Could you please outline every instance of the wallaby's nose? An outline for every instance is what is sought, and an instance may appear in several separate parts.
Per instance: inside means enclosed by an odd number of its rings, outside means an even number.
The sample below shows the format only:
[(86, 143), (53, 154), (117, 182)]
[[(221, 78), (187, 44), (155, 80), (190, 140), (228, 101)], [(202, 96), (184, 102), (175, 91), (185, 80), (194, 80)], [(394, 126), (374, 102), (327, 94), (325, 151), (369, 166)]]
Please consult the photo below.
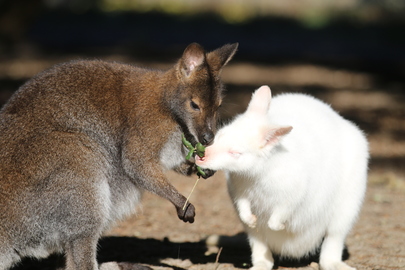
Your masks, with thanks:
[(214, 139), (214, 135), (215, 136), (212, 132), (208, 132), (204, 134), (203, 135), (202, 140), (202, 144), (206, 146), (212, 143)]

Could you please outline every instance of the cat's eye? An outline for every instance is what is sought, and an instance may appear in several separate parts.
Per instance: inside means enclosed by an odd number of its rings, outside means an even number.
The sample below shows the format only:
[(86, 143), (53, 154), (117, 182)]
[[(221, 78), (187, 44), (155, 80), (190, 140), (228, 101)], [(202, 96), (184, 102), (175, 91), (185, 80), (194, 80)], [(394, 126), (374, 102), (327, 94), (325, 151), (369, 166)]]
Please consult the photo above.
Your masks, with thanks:
[(190, 102), (190, 106), (193, 110), (197, 111), (200, 111), (200, 107), (193, 101)]

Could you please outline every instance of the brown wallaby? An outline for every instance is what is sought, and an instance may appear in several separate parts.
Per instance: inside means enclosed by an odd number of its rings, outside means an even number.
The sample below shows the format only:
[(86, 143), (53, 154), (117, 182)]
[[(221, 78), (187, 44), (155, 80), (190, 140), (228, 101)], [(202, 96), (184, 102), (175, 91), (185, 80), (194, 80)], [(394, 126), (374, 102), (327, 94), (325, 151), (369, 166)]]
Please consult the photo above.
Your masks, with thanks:
[[(54, 252), (65, 252), (67, 270), (97, 270), (96, 247), (100, 235), (117, 221), (134, 212), (144, 190), (152, 192), (170, 201), (176, 208), (178, 217), (183, 221), (193, 223), (195, 214), (194, 206), (190, 204), (182, 211), (186, 200), (168, 181), (164, 175), (165, 170), (174, 168), (184, 174), (191, 173), (194, 164), (186, 162), (184, 158), (188, 151), (181, 143), (182, 132), (193, 145), (198, 142), (207, 145), (213, 140), (216, 127), (217, 110), (221, 103), (223, 87), (220, 78), (221, 68), (233, 57), (238, 44), (226, 45), (207, 54), (200, 45), (193, 43), (186, 48), (181, 58), (174, 67), (166, 71), (144, 69), (124, 64), (95, 61), (74, 61), (56, 66), (34, 77), (20, 88), (0, 111), (0, 270), (7, 269), (26, 256), (45, 257)], [(206, 171), (209, 177), (213, 171)]]

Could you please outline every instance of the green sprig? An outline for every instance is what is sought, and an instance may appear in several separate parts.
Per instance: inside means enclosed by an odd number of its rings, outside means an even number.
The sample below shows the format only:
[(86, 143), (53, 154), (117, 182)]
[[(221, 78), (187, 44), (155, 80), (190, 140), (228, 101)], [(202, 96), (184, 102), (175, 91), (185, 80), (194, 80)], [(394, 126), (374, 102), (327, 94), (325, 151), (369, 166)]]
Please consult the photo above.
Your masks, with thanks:
[[(186, 156), (186, 160), (189, 160), (192, 156), (196, 154), (197, 155), (201, 158), (204, 157), (205, 152), (205, 148), (199, 141), (194, 147), (185, 137), (183, 133), (182, 135), (182, 142), (183, 144), (189, 151)], [(202, 176), (206, 176), (205, 172), (202, 169), (202, 168), (197, 165), (196, 166), (197, 172)]]

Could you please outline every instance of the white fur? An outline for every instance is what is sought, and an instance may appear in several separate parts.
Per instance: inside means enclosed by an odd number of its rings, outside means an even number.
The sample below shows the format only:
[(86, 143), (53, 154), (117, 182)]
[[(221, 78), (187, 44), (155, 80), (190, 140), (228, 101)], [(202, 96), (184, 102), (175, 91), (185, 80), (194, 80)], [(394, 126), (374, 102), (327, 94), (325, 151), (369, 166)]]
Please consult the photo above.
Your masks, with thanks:
[(274, 263), (272, 252), (283, 256), (299, 258), (315, 251), (324, 238), (321, 250), (320, 265), (323, 270), (353, 269), (341, 261), (344, 242), (358, 215), (365, 193), (367, 174), (368, 152), (367, 140), (361, 131), (354, 125), (340, 116), (327, 105), (312, 97), (300, 94), (283, 94), (271, 100), (271, 90), (266, 86), (262, 86), (254, 94), (246, 112), (236, 118), (233, 122), (219, 130), (213, 144), (206, 148), (205, 158), (196, 160), (197, 165), (215, 170), (227, 170), (229, 192), (241, 219), (245, 225), (251, 246), (253, 269), (271, 269)]

